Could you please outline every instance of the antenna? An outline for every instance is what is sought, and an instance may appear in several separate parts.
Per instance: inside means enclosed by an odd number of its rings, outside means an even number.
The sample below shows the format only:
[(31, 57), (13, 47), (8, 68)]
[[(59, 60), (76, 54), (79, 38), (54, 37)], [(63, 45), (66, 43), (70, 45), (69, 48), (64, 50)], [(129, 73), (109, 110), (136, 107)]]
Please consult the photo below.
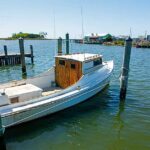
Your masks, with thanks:
[[(82, 23), (82, 37), (83, 43), (81, 44), (84, 44), (84, 26), (83, 13), (83, 9), (81, 5), (81, 17), (82, 21), (81, 19)], [(84, 51), (84, 61), (85, 59), (85, 49)]]
[[(56, 33), (55, 20), (55, 10), (53, 10), (53, 17), (54, 25), (53, 23), (54, 27), (53, 36), (54, 40), (56, 40)], [(57, 54), (56, 45), (55, 43), (54, 52), (55, 57)]]
[(128, 36), (132, 37), (132, 30), (130, 26), (130, 35)]
[(145, 31), (145, 40), (147, 37), (147, 31)]
[(82, 25), (82, 39), (84, 39), (84, 26), (83, 13), (83, 9), (81, 5), (81, 13)]
[(53, 17), (54, 21), (53, 19), (54, 23), (53, 26), (54, 24), (54, 28), (53, 35), (54, 39), (56, 39), (56, 31), (55, 18), (55, 10), (53, 10)]

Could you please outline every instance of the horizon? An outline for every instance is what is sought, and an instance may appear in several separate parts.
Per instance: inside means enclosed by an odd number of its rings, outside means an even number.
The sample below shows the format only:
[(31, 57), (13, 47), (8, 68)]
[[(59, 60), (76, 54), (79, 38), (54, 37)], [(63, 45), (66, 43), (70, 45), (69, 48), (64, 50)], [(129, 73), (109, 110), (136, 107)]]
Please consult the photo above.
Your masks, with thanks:
[[(19, 0), (9, 1), (11, 0), (0, 1), (0, 34), (0, 38), (5, 38), (10, 37), (13, 33), (17, 33), (21, 32), (26, 33), (32, 33), (47, 32), (48, 34), (47, 38), (58, 38), (60, 35), (63, 39), (66, 33), (70, 33), (70, 38), (81, 38), (84, 30), (84, 35), (95, 33), (109, 33), (116, 36), (123, 35), (130, 35), (130, 28), (132, 31), (132, 37), (145, 36), (145, 34), (150, 34), (150, 28), (148, 25), (150, 22), (147, 18), (150, 18), (148, 11), (150, 3), (148, 0), (143, 0), (142, 2), (138, 2), (135, 0), (129, 1), (131, 0), (117, 0), (106, 2), (103, 0), (93, 0), (92, 2), (89, 0), (63, 0), (59, 1), (51, 0), (46, 0), (43, 2), (39, 1), (41, 0), (22, 1), (20, 5)], [(81, 7), (83, 11), (83, 30), (82, 27), (82, 20)]]

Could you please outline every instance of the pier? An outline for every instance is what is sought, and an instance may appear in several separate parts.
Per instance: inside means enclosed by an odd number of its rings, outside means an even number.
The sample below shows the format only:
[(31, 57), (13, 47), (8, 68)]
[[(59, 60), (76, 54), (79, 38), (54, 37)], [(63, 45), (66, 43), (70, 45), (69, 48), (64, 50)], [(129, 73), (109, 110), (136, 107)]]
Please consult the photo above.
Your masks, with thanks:
[[(22, 58), (20, 53), (9, 53), (8, 55), (7, 47), (8, 46), (4, 45), (4, 54), (0, 54), (0, 67), (5, 66), (12, 65), (16, 65), (21, 64), (21, 60)], [(26, 53), (25, 52), (24, 57), (31, 58), (31, 62), (33, 65), (34, 60), (33, 62), (34, 55), (33, 57), (33, 47), (34, 46), (30, 45), (30, 51), (32, 52), (28, 53)]]

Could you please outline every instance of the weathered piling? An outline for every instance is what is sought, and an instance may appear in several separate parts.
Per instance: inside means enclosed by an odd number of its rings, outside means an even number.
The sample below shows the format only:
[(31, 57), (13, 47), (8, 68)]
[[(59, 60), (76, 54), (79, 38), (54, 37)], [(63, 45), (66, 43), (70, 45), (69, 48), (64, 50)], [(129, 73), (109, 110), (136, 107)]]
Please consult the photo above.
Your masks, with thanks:
[(69, 54), (69, 33), (67, 33), (66, 36), (66, 54)]
[(24, 46), (24, 42), (23, 38), (19, 38), (19, 43), (20, 51), (20, 55), (22, 67), (22, 73), (25, 77), (27, 75), (26, 70), (25, 59)]
[(123, 61), (122, 71), (120, 79), (120, 100), (125, 100), (126, 96), (127, 87), (128, 81), (129, 67), (130, 59), (132, 44), (132, 40), (130, 37), (126, 40), (125, 49)]
[(31, 44), (30, 46), (31, 58), (31, 63), (33, 64), (34, 63), (34, 59), (33, 50), (33, 46)]
[(8, 56), (7, 47), (8, 46), (4, 45), (4, 49), (5, 59), (5, 65), (8, 65)]
[(0, 116), (0, 150), (6, 150), (6, 146), (4, 134), (4, 130), (2, 125), (1, 114)]
[(58, 55), (62, 55), (62, 39), (63, 38), (59, 37), (58, 42)]

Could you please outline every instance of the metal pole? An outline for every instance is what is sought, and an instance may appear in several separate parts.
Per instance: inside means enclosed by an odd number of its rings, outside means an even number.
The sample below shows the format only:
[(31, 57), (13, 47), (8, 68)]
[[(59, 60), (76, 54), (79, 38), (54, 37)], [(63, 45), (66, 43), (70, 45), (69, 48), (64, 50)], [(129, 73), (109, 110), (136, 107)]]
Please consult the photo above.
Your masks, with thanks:
[(69, 33), (67, 33), (66, 36), (66, 54), (69, 54)]
[(128, 75), (129, 71), (130, 57), (132, 45), (132, 40), (130, 37), (126, 40), (125, 49), (123, 61), (122, 71), (120, 79), (120, 100), (125, 100), (126, 96), (127, 87), (128, 83)]
[(7, 55), (8, 55), (7, 51), (7, 47), (8, 46), (4, 45), (4, 49), (5, 57), (5, 65), (8, 65)]
[(26, 70), (25, 60), (24, 47), (24, 42), (23, 38), (19, 38), (19, 42), (20, 52), (21, 61), (22, 67), (22, 72), (23, 76), (26, 76), (27, 75)]
[(4, 135), (4, 130), (2, 125), (1, 114), (0, 116), (0, 150), (6, 150), (6, 145)]
[(62, 39), (63, 38), (59, 37), (58, 42), (58, 55), (62, 55)]
[(31, 57), (31, 62), (33, 65), (34, 61), (33, 51), (33, 47), (34, 46), (30, 45)]

